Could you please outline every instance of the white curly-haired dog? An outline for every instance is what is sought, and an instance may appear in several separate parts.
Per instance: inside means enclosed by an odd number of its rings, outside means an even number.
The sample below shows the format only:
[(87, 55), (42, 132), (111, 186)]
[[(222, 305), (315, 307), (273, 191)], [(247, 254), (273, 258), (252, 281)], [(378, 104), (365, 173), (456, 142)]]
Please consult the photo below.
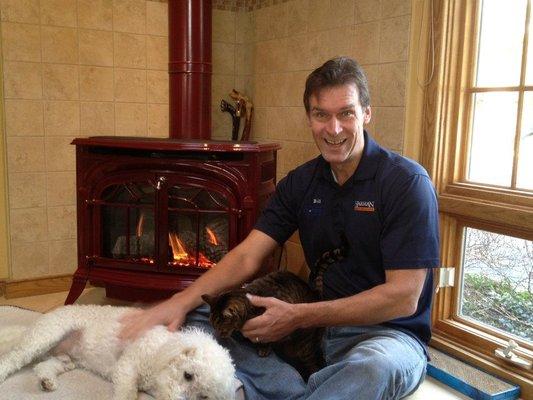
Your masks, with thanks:
[(78, 367), (85, 368), (113, 382), (115, 400), (137, 399), (138, 389), (148, 392), (159, 400), (224, 400), (233, 399), (235, 395), (234, 378), (235, 370), (228, 351), (218, 344), (213, 337), (197, 328), (188, 328), (175, 332), (169, 332), (165, 326), (156, 326), (133, 342), (124, 342), (117, 338), (121, 316), (135, 308), (91, 305), (73, 305), (59, 308), (42, 316), (30, 328), (0, 328), (0, 354), (8, 352), (0, 356), (0, 384), (10, 375), (37, 359), (42, 360), (33, 367), (43, 389), (49, 391), (57, 389), (57, 375)]

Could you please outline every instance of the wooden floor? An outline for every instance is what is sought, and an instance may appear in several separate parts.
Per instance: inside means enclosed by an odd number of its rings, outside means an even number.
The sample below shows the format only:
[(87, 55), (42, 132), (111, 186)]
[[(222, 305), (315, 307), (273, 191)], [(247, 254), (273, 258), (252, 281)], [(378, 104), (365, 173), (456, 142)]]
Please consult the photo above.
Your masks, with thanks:
[[(0, 296), (0, 305), (11, 305), (41, 312), (47, 312), (63, 305), (68, 293), (65, 292), (12, 299), (6, 299)], [(426, 378), (424, 382), (414, 395), (409, 396), (408, 400), (468, 400), (469, 398), (430, 378)], [(100, 304), (129, 305), (129, 303), (106, 298), (104, 289), (98, 288), (87, 288), (82, 294), (77, 301), (78, 304)]]
[[(27, 297), (8, 299), (0, 296), (0, 305), (11, 305), (41, 312), (47, 312), (63, 305), (68, 293), (69, 292), (59, 292), (57, 293)], [(86, 289), (78, 299), (76, 303), (81, 304), (97, 304), (130, 305), (131, 303), (110, 299), (105, 296), (105, 290), (101, 288), (93, 288), (95, 287)]]

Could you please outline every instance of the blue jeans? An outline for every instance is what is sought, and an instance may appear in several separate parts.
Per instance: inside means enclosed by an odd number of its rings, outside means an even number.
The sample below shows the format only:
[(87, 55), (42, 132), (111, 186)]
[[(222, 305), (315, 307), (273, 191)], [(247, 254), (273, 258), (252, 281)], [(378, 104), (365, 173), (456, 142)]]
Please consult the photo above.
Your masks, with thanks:
[[(236, 366), (237, 376), (243, 384), (247, 400), (290, 400), (294, 399), (321, 400), (347, 400), (400, 399), (415, 391), (425, 376), (427, 360), (423, 348), (414, 338), (400, 331), (379, 326), (369, 327), (333, 327), (327, 329), (323, 342), (323, 347), (327, 366), (311, 376), (306, 384), (296, 370), (272, 353), (267, 357), (259, 357), (253, 344), (249, 341), (232, 338), (218, 340), (221, 344), (229, 350)], [(208, 321), (209, 310), (207, 306), (202, 306), (189, 314), (186, 325), (199, 326), (210, 332), (214, 332)]]

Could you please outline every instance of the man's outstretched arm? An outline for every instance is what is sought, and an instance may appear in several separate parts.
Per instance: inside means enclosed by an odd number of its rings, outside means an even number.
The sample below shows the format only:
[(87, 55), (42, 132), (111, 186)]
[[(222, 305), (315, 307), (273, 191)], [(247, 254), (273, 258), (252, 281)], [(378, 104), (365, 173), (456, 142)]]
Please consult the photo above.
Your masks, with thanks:
[(171, 331), (179, 328), (184, 322), (187, 313), (202, 304), (201, 294), (217, 294), (221, 292), (238, 286), (251, 278), (259, 272), (266, 257), (273, 252), (277, 245), (277, 242), (265, 234), (257, 230), (252, 230), (246, 239), (224, 256), (216, 266), (203, 274), (185, 290), (177, 293), (170, 298), (149, 309), (128, 314), (122, 319), (122, 329), (118, 337), (124, 340), (133, 340), (154, 326), (162, 324), (167, 326)]
[(259, 338), (261, 342), (270, 342), (279, 340), (298, 328), (338, 326), (347, 325), (374, 325), (398, 318), (412, 315), (416, 310), (419, 298), (423, 288), (427, 273), (432, 273), (427, 269), (399, 269), (385, 271), (386, 282), (355, 295), (339, 299), (314, 303), (290, 304), (277, 299), (252, 296), (251, 300), (254, 305), (267, 308), (265, 312), (260, 316), (248, 321), (243, 328), (243, 335), (252, 340)]

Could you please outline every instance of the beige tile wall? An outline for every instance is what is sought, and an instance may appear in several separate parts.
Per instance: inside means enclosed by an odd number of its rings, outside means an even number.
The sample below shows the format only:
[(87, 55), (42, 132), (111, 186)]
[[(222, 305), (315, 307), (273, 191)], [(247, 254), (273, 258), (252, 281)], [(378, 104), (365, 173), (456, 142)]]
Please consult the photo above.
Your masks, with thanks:
[[(134, 0), (0, 0), (5, 118), (7, 145), (11, 246), (11, 279), (18, 279), (74, 272), (76, 256), (74, 147), (69, 145), (73, 137), (84, 135), (125, 135), (166, 137), (168, 132), (167, 7), (166, 2)], [(219, 104), (222, 97), (230, 102), (229, 93), (233, 87), (251, 97), (255, 104), (254, 124), (252, 134), (254, 139), (280, 141), (284, 147), (279, 154), (278, 174), (280, 178), (293, 168), (317, 154), (307, 127), (301, 99), (305, 78), (309, 72), (330, 57), (342, 54), (354, 56), (365, 68), (369, 77), (374, 117), (370, 129), (381, 143), (399, 152), (402, 146), (410, 12), (410, 0), (291, 0), (282, 2), (267, 2), (265, 6), (248, 11), (246, 7), (213, 10), (212, 136), (216, 139), (229, 139), (231, 135), (231, 117), (220, 112)], [(297, 235), (287, 244), (289, 265), (296, 270), (301, 269), (303, 258)]]
[(213, 66), (211, 98), (212, 112), (212, 139), (230, 140), (232, 127), (231, 116), (227, 113), (222, 113), (220, 109), (220, 101), (223, 99), (230, 102), (229, 94), (233, 88), (236, 88), (236, 67), (235, 62), (236, 46), (235, 42), (236, 38), (236, 12), (234, 11), (213, 9), (212, 20), (212, 58)]
[[(398, 152), (402, 150), (404, 131), (405, 97), (407, 70), (411, 0), (293, 0), (260, 8), (248, 13), (239, 21), (247, 30), (243, 40), (244, 58), (252, 59), (252, 91), (256, 108), (254, 132), (254, 138), (280, 141), (284, 148), (279, 152), (278, 177), (283, 177), (287, 172), (318, 154), (307, 126), (302, 100), (305, 79), (310, 72), (329, 58), (339, 55), (352, 56), (362, 64), (368, 75), (374, 117), (368, 129), (380, 143)], [(291, 269), (303, 275), (305, 271), (303, 254), (297, 234), (286, 243), (287, 255), (286, 262)]]
[(70, 143), (74, 137), (82, 135), (123, 135), (164, 137), (168, 135), (167, 3), (139, 0), (0, 0), (5, 119), (5, 130), (7, 141), (7, 164), (10, 231), (11, 269), (10, 279), (19, 279), (74, 272), (76, 263), (75, 154)]
[(245, 50), (253, 59), (252, 83), (256, 114), (254, 133), (256, 138), (277, 140), (284, 144), (279, 154), (278, 175), (283, 177), (288, 171), (317, 154), (308, 129), (302, 104), (302, 96), (305, 79), (311, 71), (329, 58), (339, 55), (348, 55), (358, 60), (366, 70), (369, 80), (374, 117), (369, 128), (380, 143), (396, 151), (402, 150), (405, 106), (405, 91), (409, 38), (410, 0), (293, 0), (258, 9), (247, 14), (252, 26), (244, 42)]

